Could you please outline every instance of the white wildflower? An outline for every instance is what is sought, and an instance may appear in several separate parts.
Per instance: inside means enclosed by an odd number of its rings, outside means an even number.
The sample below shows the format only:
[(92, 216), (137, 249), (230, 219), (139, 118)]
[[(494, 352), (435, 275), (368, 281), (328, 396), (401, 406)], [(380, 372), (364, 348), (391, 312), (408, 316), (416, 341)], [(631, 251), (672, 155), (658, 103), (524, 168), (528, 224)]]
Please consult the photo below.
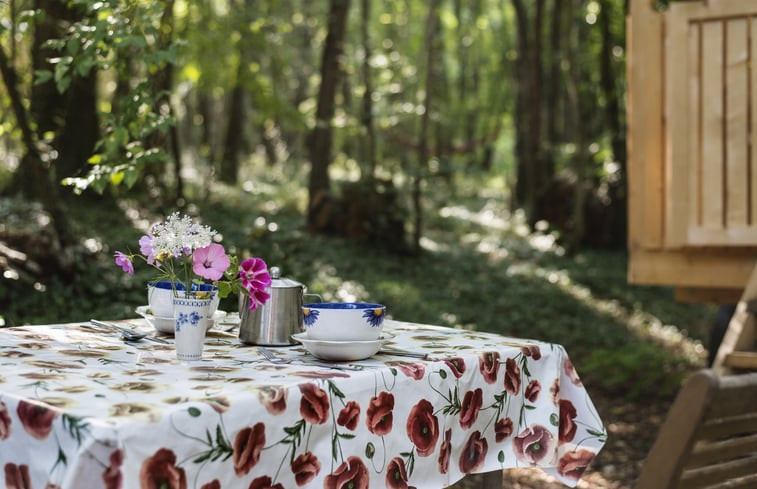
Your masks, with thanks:
[(177, 211), (168, 217), (164, 223), (156, 224), (152, 230), (154, 252), (156, 256), (166, 255), (174, 257), (179, 257), (183, 255), (191, 255), (195, 249), (210, 245), (216, 232), (208, 226), (204, 226), (193, 222), (190, 217), (185, 215), (181, 216)]

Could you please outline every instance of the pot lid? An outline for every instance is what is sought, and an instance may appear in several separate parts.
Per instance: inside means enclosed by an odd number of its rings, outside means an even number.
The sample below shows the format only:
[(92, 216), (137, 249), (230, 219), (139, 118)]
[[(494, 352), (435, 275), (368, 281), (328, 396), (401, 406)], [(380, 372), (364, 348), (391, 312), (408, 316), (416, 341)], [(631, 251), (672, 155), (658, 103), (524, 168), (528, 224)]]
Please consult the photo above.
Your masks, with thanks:
[(306, 287), (303, 284), (291, 279), (281, 277), (281, 272), (279, 267), (274, 266), (270, 268), (271, 284), (271, 288), (302, 288)]

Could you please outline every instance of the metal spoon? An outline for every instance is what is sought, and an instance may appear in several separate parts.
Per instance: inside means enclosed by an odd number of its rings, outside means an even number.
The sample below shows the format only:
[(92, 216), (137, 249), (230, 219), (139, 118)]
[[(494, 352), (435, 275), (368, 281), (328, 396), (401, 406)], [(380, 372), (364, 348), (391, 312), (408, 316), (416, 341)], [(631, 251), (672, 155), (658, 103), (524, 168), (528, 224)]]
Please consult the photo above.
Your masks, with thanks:
[(148, 333), (141, 333), (126, 329), (112, 323), (108, 323), (92, 319), (91, 318), (90, 322), (95, 325), (108, 328), (113, 329), (117, 331), (121, 334), (123, 340), (136, 342), (141, 340), (146, 339), (160, 343), (167, 343), (166, 341), (156, 338), (152, 337), (148, 337)]

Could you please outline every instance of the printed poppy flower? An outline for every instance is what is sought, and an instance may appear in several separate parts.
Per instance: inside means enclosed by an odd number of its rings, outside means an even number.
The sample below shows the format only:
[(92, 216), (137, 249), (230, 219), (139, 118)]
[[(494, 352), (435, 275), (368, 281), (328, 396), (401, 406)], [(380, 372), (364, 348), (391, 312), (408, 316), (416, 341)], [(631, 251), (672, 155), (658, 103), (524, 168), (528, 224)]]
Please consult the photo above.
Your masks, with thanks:
[(577, 481), (583, 474), (596, 455), (594, 452), (586, 449), (580, 449), (576, 450), (571, 450), (562, 455), (558, 462), (558, 473), (564, 477), (575, 480)]
[(192, 255), (193, 261), (193, 272), (199, 276), (209, 280), (218, 280), (222, 278), (226, 270), (230, 265), (230, 259), (226, 254), (223, 245), (214, 243), (207, 246), (196, 249)]
[(139, 472), (140, 487), (151, 489), (156, 488), (167, 489), (187, 489), (186, 477), (184, 469), (176, 465), (176, 455), (171, 449), (161, 448), (150, 457), (144, 460)]
[(324, 489), (368, 489), (369, 485), (369, 475), (366, 467), (360, 458), (355, 456), (349, 456), (345, 462), (335, 469), (333, 473), (327, 476), (324, 481)]
[(517, 364), (513, 358), (508, 358), (506, 361), (506, 367), (504, 384), (505, 390), (511, 394), (515, 395), (519, 392), (521, 384), (521, 371)]
[(541, 390), (541, 385), (538, 380), (532, 380), (528, 385), (525, 390), (525, 398), (529, 401), (533, 403), (538, 399), (539, 394)]
[(560, 399), (560, 379), (556, 377), (550, 389), (550, 394), (552, 401), (555, 405), (557, 405)]
[(202, 401), (209, 405), (218, 413), (223, 413), (227, 411), (232, 404), (230, 399), (224, 396), (216, 396), (214, 397), (207, 397)]
[(462, 473), (472, 473), (477, 471), (483, 466), (488, 450), (488, 444), (486, 439), (481, 437), (481, 433), (476, 429), (469, 437), (461, 453), (459, 461), (459, 467)]
[(354, 401), (349, 401), (346, 405), (340, 412), (337, 418), (337, 423), (341, 426), (343, 426), (350, 430), (354, 430), (357, 428), (360, 411), (360, 407), (358, 403)]
[(377, 435), (382, 436), (392, 432), (393, 417), (394, 397), (392, 393), (381, 391), (378, 396), (371, 398), (366, 413), (366, 424), (370, 432)]
[(440, 449), (438, 460), (439, 473), (445, 474), (448, 473), (450, 459), (451, 453), (451, 429), (447, 429), (444, 434), (444, 437)]
[(329, 410), (329, 405), (328, 394), (322, 389), (311, 383), (299, 386), (302, 396), (300, 404), (300, 413), (303, 419), (312, 424), (323, 424), (328, 420)]
[(422, 399), (412, 408), (409, 414), (406, 426), (407, 434), (411, 442), (415, 445), (418, 455), (424, 457), (429, 455), (434, 451), (439, 435), (438, 419), (433, 413), (433, 406), (429, 401)]
[(13, 463), (6, 463), (4, 467), (5, 485), (6, 489), (26, 489), (31, 487), (29, 468), (26, 464), (17, 465)]
[(461, 378), (466, 369), (466, 365), (464, 361), (461, 357), (455, 357), (451, 358), (445, 359), (445, 363), (449, 368), (452, 374), (457, 378)]
[(51, 431), (53, 422), (59, 415), (57, 411), (45, 405), (24, 400), (21, 400), (17, 407), (17, 415), (27, 433), (38, 440), (43, 440), (47, 438)]
[(498, 372), (500, 363), (499, 360), (500, 356), (498, 352), (483, 352), (479, 358), (479, 369), (485, 382), (489, 384), (496, 382)]
[(482, 405), (482, 388), (478, 388), (473, 391), (469, 391), (465, 394), (462, 402), (459, 421), (460, 425), (463, 429), (469, 429), (475, 422)]
[(425, 365), (421, 363), (417, 363), (404, 361), (391, 361), (386, 364), (390, 366), (395, 366), (405, 375), (416, 380), (420, 380), (424, 377), (425, 373)]
[(102, 474), (102, 478), (106, 489), (121, 489), (123, 480), (123, 475), (121, 471), (121, 467), (123, 462), (123, 453), (119, 450), (114, 450), (109, 457), (109, 465)]
[(121, 267), (123, 271), (130, 275), (134, 275), (134, 269), (133, 264), (130, 257), (119, 251), (115, 251), (115, 264)]
[(11, 421), (10, 416), (8, 412), (6, 404), (2, 401), (0, 401), (0, 440), (6, 439), (10, 436), (11, 432)]
[(291, 464), (291, 470), (295, 476), (295, 480), (298, 486), (303, 486), (310, 482), (320, 471), (321, 465), (316, 456), (309, 451), (299, 455)]
[(272, 484), (272, 479), (268, 476), (262, 476), (253, 480), (250, 485), (248, 489), (285, 489), (281, 483)]
[(284, 412), (286, 408), (286, 399), (288, 390), (284, 387), (272, 386), (263, 386), (258, 392), (258, 398), (261, 403), (266, 409), (269, 414), (278, 415)]
[(221, 485), (219, 479), (215, 479), (210, 482), (202, 485), (199, 489), (221, 489)]
[(235, 473), (239, 476), (248, 474), (253, 467), (257, 464), (260, 458), (261, 452), (265, 444), (265, 432), (263, 423), (259, 422), (252, 427), (247, 427), (239, 431), (235, 437), (233, 451), (233, 462)]
[(530, 357), (538, 361), (541, 357), (540, 347), (537, 345), (530, 345), (521, 347), (521, 351), (526, 357)]
[(552, 456), (554, 455), (554, 437), (544, 426), (538, 425), (532, 425), (526, 429), (513, 439), (513, 449), (517, 459), (522, 462), (532, 465), (541, 465), (548, 464), (550, 460), (554, 460)]
[(566, 357), (563, 363), (564, 372), (569, 378), (573, 384), (581, 387), (582, 383), (570, 359)]
[(559, 400), (559, 440), (560, 444), (566, 443), (572, 441), (575, 436), (577, 430), (577, 426), (575, 422), (575, 419), (577, 415), (577, 411), (571, 401), (565, 399)]
[(404, 460), (400, 457), (394, 457), (389, 463), (387, 470), (386, 481), (386, 487), (392, 489), (408, 489), (408, 478)]
[(495, 425), (495, 442), (500, 443), (512, 434), (514, 430), (513, 421), (508, 417), (506, 418), (502, 418), (497, 421)]

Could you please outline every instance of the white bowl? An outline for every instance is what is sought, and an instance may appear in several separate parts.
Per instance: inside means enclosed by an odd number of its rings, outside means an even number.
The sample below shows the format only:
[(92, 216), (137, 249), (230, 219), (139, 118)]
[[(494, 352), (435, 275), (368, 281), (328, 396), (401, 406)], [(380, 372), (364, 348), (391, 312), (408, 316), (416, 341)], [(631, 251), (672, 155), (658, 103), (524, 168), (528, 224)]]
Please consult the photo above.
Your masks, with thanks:
[(312, 340), (337, 341), (373, 341), (378, 340), (382, 332), (384, 320), (386, 315), (386, 307), (380, 304), (349, 302), (309, 303), (302, 306), (303, 321), (308, 338)]
[[(151, 309), (147, 305), (136, 307), (135, 312), (141, 316), (157, 331), (164, 334), (174, 334), (174, 317), (164, 317), (153, 315)], [(225, 317), (227, 313), (221, 310), (216, 310), (207, 323), (206, 331), (214, 327), (216, 323)]]
[(353, 361), (365, 359), (370, 357), (377, 353), (386, 340), (386, 338), (380, 338), (376, 340), (360, 341), (333, 341), (313, 340), (308, 338), (306, 333), (299, 333), (292, 335), (292, 339), (302, 344), (310, 353), (316, 357), (324, 360), (345, 361)]
[[(158, 281), (160, 282), (149, 283), (147, 287), (147, 293), (148, 305), (152, 315), (162, 318), (169, 318), (173, 317), (173, 300), (174, 292), (169, 281)], [(215, 313), (220, 301), (219, 293), (215, 293), (212, 298), (211, 305), (211, 312)], [(203, 284), (199, 288), (204, 291), (211, 291), (214, 287), (209, 284)], [(183, 285), (177, 283), (177, 287), (181, 290), (184, 290)], [(196, 285), (192, 283), (192, 289), (195, 290)]]

